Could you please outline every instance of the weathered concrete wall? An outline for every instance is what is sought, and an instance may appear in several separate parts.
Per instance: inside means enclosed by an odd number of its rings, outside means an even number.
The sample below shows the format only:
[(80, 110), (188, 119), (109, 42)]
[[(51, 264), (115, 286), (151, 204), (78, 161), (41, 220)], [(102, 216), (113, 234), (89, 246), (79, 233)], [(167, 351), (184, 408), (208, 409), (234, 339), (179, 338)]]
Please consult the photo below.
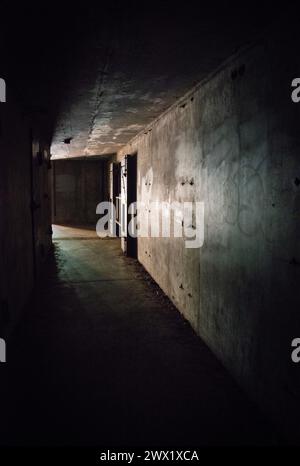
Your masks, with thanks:
[(138, 243), (138, 256), (140, 261), (210, 347), (252, 397), (279, 422), (289, 434), (298, 435), (300, 376), (299, 367), (291, 361), (291, 340), (300, 334), (299, 310), (300, 306), (299, 286), (300, 270), (299, 231), (300, 171), (299, 158), (300, 144), (299, 121), (300, 106), (291, 102), (291, 81), (300, 71), (299, 55), (294, 55), (296, 37), (271, 37), (249, 49), (230, 61), (212, 77), (187, 95), (117, 154), (120, 161), (125, 154), (138, 153), (138, 200), (146, 203), (150, 201), (203, 201), (205, 205), (205, 242), (201, 249), (185, 249), (183, 239), (153, 238), (139, 238)]
[(89, 224), (95, 225), (99, 217), (96, 213), (96, 207), (98, 203), (106, 199), (107, 193), (107, 161), (85, 159), (83, 160), (59, 160), (53, 161), (54, 168), (53, 175), (53, 223), (78, 225)]
[[(6, 336), (18, 320), (21, 311), (29, 297), (36, 276), (51, 244), (50, 192), (48, 183), (49, 173), (48, 165), (44, 159), (45, 152), (49, 148), (41, 142), (40, 130), (31, 130), (34, 126), (20, 109), (10, 92), (6, 103), (0, 104), (0, 119), (1, 123), (0, 144), (1, 161), (0, 180), (0, 290), (0, 337)], [(44, 156), (38, 156), (38, 152)]]

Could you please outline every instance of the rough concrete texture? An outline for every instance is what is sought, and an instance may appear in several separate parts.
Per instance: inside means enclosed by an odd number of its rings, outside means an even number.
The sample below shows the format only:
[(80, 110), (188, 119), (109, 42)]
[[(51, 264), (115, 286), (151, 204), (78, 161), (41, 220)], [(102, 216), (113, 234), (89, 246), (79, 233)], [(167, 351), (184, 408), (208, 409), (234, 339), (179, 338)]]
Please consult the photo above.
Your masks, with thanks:
[(300, 305), (299, 286), (299, 182), (299, 108), (291, 100), (291, 82), (299, 70), (299, 58), (293, 54), (297, 34), (283, 37), (270, 36), (227, 63), (218, 73), (196, 88), (118, 153), (119, 161), (126, 154), (138, 153), (138, 200), (146, 203), (150, 201), (205, 201), (205, 243), (201, 249), (185, 249), (183, 239), (141, 238), (138, 242), (138, 259), (238, 381), (257, 402), (276, 419), (281, 428), (286, 429), (290, 437), (299, 438), (299, 403), (300, 384), (299, 369), (291, 360), (291, 340), (300, 333), (299, 312)]
[[(44, 270), (26, 314), (9, 342), (9, 362), (0, 387), (1, 399), (6, 401), (1, 408), (0, 443), (6, 445), (91, 445), (136, 446), (245, 445), (267, 445), (277, 441), (277, 435), (243, 393), (206, 346), (195, 334), (188, 323), (175, 311), (167, 298), (154, 286), (138, 263), (123, 256), (117, 239), (104, 240), (91, 238), (89, 230), (86, 237), (78, 238), (78, 230), (64, 229), (64, 239), (54, 239), (55, 248)], [(63, 234), (60, 226), (55, 232), (56, 238)]]
[(51, 243), (51, 223), (50, 216), (51, 200), (49, 192), (49, 170), (45, 159), (40, 164), (38, 153), (44, 158), (44, 151), (49, 154), (49, 147), (45, 144), (38, 125), (33, 123), (20, 108), (11, 91), (6, 103), (2, 103), (0, 107), (1, 130), (0, 141), (1, 164), (0, 177), (0, 273), (0, 336), (4, 337), (11, 329), (18, 319), (20, 312), (28, 298), (33, 286), (35, 272), (38, 273)]
[(54, 170), (53, 171), (53, 202), (52, 215), (53, 223), (69, 224), (78, 225), (82, 224), (87, 225), (91, 224), (96, 225), (98, 218), (96, 214), (96, 205), (107, 198), (107, 165), (105, 161), (95, 160), (61, 160), (57, 161), (53, 161)]
[[(240, 46), (252, 39), (266, 21), (261, 3), (258, 15), (252, 4), (245, 7), (237, 4), (234, 8), (227, 4), (213, 5), (191, 1), (188, 9), (172, 2), (160, 1), (144, 7), (138, 2), (101, 2), (98, 13), (92, 11), (85, 17), (85, 7), (90, 8), (89, 4), (82, 8), (82, 20), (72, 21), (68, 18), (64, 21), (66, 30), (72, 29), (69, 34), (59, 45), (57, 56), (64, 56), (64, 61), (59, 67), (67, 68), (67, 73), (54, 73), (53, 84), (60, 78), (64, 82), (56, 87), (63, 88), (63, 94), (57, 107), (51, 152), (54, 158), (64, 158), (88, 155), (112, 154), (118, 150), (192, 86), (212, 71)], [(72, 137), (71, 145), (67, 146), (63, 142), (66, 137)], [(70, 50), (63, 54), (65, 44), (69, 44)]]

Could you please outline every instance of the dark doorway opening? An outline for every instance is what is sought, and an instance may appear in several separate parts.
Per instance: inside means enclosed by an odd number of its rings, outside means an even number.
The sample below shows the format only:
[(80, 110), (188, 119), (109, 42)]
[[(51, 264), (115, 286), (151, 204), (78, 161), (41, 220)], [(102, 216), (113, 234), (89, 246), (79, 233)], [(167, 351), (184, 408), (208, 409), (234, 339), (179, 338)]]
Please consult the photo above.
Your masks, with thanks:
[[(127, 208), (133, 203), (137, 201), (137, 154), (127, 155)], [(137, 252), (138, 254), (137, 245), (137, 238), (127, 233), (127, 255), (134, 258), (137, 258)], [(133, 219), (134, 213), (128, 213), (128, 219), (127, 226), (129, 223)]]
[(116, 236), (121, 237), (121, 223), (120, 212), (121, 190), (121, 163), (110, 163), (110, 201), (114, 204), (116, 211)]

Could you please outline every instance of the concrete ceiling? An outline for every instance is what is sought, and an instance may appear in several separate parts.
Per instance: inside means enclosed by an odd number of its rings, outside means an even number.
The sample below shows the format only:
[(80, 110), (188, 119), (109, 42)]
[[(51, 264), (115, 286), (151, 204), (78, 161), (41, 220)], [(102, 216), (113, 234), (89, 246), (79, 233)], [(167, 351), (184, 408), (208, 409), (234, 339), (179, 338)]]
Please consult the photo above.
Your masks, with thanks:
[[(24, 35), (26, 46), (16, 41), (14, 54), (20, 55), (19, 63), (26, 71), (29, 85), (27, 100), (50, 120), (52, 145), (51, 150), (53, 158), (104, 155), (114, 153), (118, 150), (195, 84), (206, 76), (241, 46), (253, 39), (266, 23), (267, 12), (254, 2), (246, 10), (244, 4), (237, 7), (224, 2), (204, 6), (204, 2), (190, 2), (177, 6), (172, 2), (121, 2), (112, 0), (108, 3), (99, 2), (95, 5), (87, 4), (76, 11), (74, 4), (71, 9), (52, 3), (48, 10), (41, 9), (26, 10), (27, 16), (31, 18), (31, 34)], [(21, 14), (17, 26), (21, 31), (24, 27)]]

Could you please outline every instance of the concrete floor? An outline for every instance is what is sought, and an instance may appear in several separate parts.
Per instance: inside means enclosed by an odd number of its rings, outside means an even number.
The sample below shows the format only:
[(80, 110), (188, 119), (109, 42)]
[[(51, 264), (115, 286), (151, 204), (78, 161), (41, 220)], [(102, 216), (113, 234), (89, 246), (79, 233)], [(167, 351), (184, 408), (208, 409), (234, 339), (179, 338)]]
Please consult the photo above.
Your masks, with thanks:
[(0, 443), (6, 445), (103, 445), (156, 446), (268, 444), (274, 442), (273, 430), (244, 395), (206, 346), (194, 333), (187, 323), (151, 281), (140, 265), (121, 254), (118, 240), (96, 238), (88, 231), (57, 227), (55, 231), (54, 252), (49, 259), (22, 321), (7, 344), (7, 364), (2, 369)]

